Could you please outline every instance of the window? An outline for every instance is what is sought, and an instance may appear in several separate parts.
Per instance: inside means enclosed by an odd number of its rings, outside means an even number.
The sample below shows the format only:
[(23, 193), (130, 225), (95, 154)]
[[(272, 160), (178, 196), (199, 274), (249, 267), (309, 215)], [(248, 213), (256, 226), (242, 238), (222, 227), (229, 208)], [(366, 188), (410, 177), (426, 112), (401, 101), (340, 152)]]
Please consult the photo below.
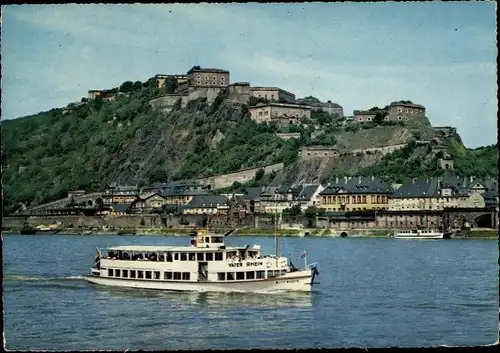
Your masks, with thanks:
[(145, 278), (147, 279), (151, 279), (152, 277), (152, 271), (145, 271)]
[(185, 253), (180, 253), (180, 260), (183, 261), (187, 261), (187, 254)]
[(113, 269), (108, 269), (108, 277), (112, 277), (113, 275)]
[(114, 275), (116, 277), (120, 277), (120, 272), (122, 272), (118, 269), (115, 269), (114, 272), (115, 272)]
[(256, 271), (256, 278), (261, 279), (265, 278), (265, 271)]
[(160, 271), (154, 271), (154, 279), (159, 280), (160, 278)]
[(215, 262), (216, 261), (222, 261), (223, 259), (223, 253), (221, 252), (216, 252), (214, 255)]
[(172, 253), (168, 252), (166, 255), (166, 261), (168, 262), (172, 262)]
[(245, 278), (245, 272), (236, 272), (236, 280), (244, 280)]
[(137, 270), (137, 278), (142, 279), (144, 278), (144, 275), (143, 271), (139, 270), (138, 272)]
[(227, 280), (229, 281), (233, 281), (234, 279), (234, 273), (230, 272), (228, 272), (227, 275)]
[(218, 273), (218, 280), (221, 281), (225, 281), (225, 274), (223, 271), (222, 273)]
[(174, 260), (178, 261), (179, 259), (179, 253), (174, 253)]
[(199, 253), (196, 254), (197, 258), (197, 261), (204, 261), (204, 253), (199, 252)]
[(165, 254), (160, 254), (158, 258), (158, 261), (163, 262), (165, 262)]
[(402, 120), (402, 117), (400, 116), (398, 116), (398, 120)]
[(122, 277), (127, 278), (128, 276), (128, 270), (122, 270)]
[(255, 279), (255, 272), (253, 271), (248, 271), (250, 272), (246, 272), (246, 278), (247, 280), (251, 280)]
[(182, 280), (190, 280), (190, 273), (188, 272), (183, 272), (182, 275)]
[(272, 270), (268, 270), (268, 278), (270, 278), (275, 277), (275, 273), (274, 272), (276, 271)]
[(172, 272), (164, 272), (164, 279), (167, 280), (172, 280)]
[(180, 280), (181, 278), (181, 273), (179, 272), (174, 272), (173, 275), (173, 279), (176, 280)]
[(136, 278), (136, 271), (134, 270), (130, 270), (130, 278)]
[(213, 253), (206, 253), (206, 261), (213, 261)]

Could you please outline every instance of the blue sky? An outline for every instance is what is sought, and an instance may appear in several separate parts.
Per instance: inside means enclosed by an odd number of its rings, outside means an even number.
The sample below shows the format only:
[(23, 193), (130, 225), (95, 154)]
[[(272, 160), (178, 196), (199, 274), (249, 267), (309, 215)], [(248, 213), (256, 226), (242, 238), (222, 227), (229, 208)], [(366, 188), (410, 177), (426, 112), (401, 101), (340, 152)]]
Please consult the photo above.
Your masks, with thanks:
[(70, 5), (15, 5), (3, 7), (1, 42), (2, 58), (2, 119), (11, 119), (66, 105), (87, 95), (88, 89), (103, 89), (117, 86), (127, 80), (145, 80), (157, 73), (184, 73), (194, 65), (227, 69), (231, 71), (231, 81), (247, 81), (256, 86), (277, 86), (295, 93), (298, 98), (309, 95), (341, 104), (347, 116), (354, 110), (382, 106), (396, 100), (409, 100), (426, 106), (431, 123), (436, 126), (455, 125), (467, 147), (497, 143), (496, 24), (494, 3), (456, 2), (452, 3), (351, 3), (276, 4)]

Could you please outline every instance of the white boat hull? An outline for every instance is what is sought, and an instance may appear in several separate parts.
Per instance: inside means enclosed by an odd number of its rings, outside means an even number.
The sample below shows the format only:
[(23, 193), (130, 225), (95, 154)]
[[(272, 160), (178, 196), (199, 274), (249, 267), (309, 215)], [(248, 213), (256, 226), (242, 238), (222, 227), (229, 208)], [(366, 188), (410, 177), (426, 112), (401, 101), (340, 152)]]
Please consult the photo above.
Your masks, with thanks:
[(409, 234), (397, 234), (393, 237), (396, 239), (412, 239), (421, 240), (432, 239), (436, 240), (439, 239), (443, 239), (443, 234), (435, 233), (437, 234), (427, 234), (423, 235)]
[(312, 275), (310, 270), (289, 273), (278, 278), (266, 279), (248, 281), (223, 281), (217, 282), (177, 281), (143, 280), (94, 276), (92, 275), (85, 277), (87, 281), (94, 284), (110, 286), (171, 291), (215, 292), (229, 292), (262, 293), (289, 291), (307, 292), (311, 291), (311, 281)]

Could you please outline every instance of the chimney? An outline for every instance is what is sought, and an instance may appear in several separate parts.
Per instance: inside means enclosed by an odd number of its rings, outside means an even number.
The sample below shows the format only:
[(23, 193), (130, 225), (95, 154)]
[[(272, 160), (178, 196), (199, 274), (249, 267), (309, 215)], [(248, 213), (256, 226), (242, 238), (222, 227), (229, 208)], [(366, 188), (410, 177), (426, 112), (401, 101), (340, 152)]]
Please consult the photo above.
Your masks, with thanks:
[(413, 178), (412, 181), (413, 184), (415, 184), (416, 178)]
[(360, 176), (358, 176), (358, 184), (361, 184), (362, 180), (362, 177)]
[(339, 182), (339, 178), (337, 176), (336, 178), (336, 184), (340, 183)]
[(372, 177), (372, 181), (374, 181), (375, 177), (373, 175)]
[(348, 179), (348, 178), (346, 175), (344, 178), (344, 183), (347, 183)]
[(473, 183), (473, 176), (470, 176), (470, 183)]

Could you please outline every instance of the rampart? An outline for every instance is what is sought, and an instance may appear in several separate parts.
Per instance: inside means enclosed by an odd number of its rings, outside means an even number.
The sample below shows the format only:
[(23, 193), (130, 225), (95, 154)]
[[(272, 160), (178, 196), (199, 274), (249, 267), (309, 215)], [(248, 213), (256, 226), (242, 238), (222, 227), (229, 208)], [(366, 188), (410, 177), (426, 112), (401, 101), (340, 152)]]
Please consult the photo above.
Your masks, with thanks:
[(256, 172), (260, 169), (263, 169), (265, 173), (270, 173), (274, 171), (278, 171), (284, 168), (284, 163), (278, 163), (276, 164), (270, 165), (260, 168), (254, 168), (232, 173), (220, 175), (217, 175), (205, 178), (200, 179), (196, 180), (204, 185), (210, 185), (212, 189), (218, 189), (228, 187), (232, 185), (236, 181), (243, 183), (250, 181), (254, 177)]
[(162, 96), (149, 101), (149, 104), (153, 109), (167, 112), (171, 111), (173, 107), (178, 100), (182, 98), (182, 95), (176, 94), (169, 94)]
[(315, 158), (329, 158), (341, 156), (339, 152), (336, 148), (328, 146), (312, 146), (308, 147), (302, 147), (299, 153), (299, 157), (303, 160), (307, 160)]
[(301, 135), (300, 133), (275, 133), (277, 134), (275, 135), (284, 140), (295, 139), (300, 139)]

